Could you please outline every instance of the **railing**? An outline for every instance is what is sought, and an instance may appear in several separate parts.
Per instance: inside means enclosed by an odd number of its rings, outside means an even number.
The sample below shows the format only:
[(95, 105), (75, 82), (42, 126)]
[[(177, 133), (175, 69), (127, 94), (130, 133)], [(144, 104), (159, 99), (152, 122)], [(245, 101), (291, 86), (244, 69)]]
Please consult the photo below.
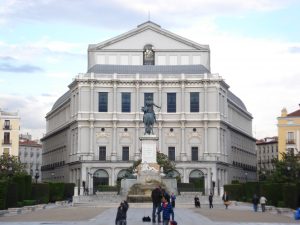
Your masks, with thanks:
[(11, 130), (12, 128), (12, 126), (10, 125), (4, 125), (3, 129), (6, 130)]
[(286, 139), (286, 144), (295, 144), (295, 140), (293, 139), (288, 139), (287, 141)]
[(3, 141), (2, 144), (5, 145), (11, 145), (13, 143), (10, 141)]

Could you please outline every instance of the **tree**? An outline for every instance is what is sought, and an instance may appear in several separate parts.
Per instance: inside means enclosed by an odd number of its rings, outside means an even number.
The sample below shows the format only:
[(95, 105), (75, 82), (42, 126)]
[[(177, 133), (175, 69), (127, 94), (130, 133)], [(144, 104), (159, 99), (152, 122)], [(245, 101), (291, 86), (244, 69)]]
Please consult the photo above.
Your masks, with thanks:
[(282, 157), (282, 159), (281, 160), (275, 159), (273, 160), (273, 164), (275, 168), (274, 172), (268, 178), (274, 182), (280, 182), (278, 183), (285, 182), (292, 182), (297, 181), (300, 177), (300, 162), (298, 157), (291, 153), (281, 153)]
[(0, 179), (17, 174), (24, 174), (26, 173), (24, 167), (24, 165), (20, 162), (18, 157), (7, 154), (4, 154), (0, 156)]

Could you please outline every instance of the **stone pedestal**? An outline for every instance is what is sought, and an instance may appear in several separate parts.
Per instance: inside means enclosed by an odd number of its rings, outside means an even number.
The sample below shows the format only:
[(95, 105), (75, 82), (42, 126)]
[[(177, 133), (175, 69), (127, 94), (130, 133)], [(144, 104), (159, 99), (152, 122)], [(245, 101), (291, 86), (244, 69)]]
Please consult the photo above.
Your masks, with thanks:
[(157, 163), (156, 159), (157, 145), (158, 137), (157, 137), (154, 135), (145, 135), (139, 138), (142, 143), (142, 163)]

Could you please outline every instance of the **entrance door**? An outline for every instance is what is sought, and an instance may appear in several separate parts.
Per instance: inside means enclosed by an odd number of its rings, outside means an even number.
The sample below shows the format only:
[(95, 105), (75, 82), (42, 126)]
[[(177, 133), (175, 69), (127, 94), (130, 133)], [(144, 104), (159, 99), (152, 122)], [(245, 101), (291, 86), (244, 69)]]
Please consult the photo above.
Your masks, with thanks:
[(205, 179), (204, 173), (200, 170), (193, 170), (190, 174), (189, 179), (189, 183), (193, 183), (195, 187), (196, 191), (203, 192), (201, 193), (206, 194), (205, 191), (205, 181), (204, 177)]
[(93, 175), (93, 189), (94, 189), (93, 191), (95, 194), (96, 190), (97, 192), (98, 186), (109, 185), (109, 177), (108, 173), (104, 170), (102, 169), (100, 169), (96, 171)]

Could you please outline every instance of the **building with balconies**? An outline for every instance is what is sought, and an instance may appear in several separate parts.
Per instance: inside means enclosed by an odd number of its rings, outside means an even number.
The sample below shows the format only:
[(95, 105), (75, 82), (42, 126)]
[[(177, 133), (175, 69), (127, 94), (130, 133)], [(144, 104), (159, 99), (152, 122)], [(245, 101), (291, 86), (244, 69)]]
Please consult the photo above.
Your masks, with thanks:
[(0, 109), (0, 134), (1, 142), (0, 154), (9, 154), (14, 156), (18, 156), (19, 148), (19, 141), (20, 121), (20, 117), (19, 117), (17, 112), (11, 112), (5, 111)]
[(42, 156), (42, 145), (36, 140), (31, 140), (31, 136), (27, 134), (25, 135), (20, 135), (19, 150), (19, 157), (20, 161), (24, 166), (24, 167), (28, 174), (32, 176), (32, 179), (38, 182), (42, 181), (41, 180), (41, 176)]
[(69, 85), (69, 90), (55, 102), (51, 110), (46, 116), (46, 135), (42, 138), (43, 146), (43, 180), (73, 182), (78, 186), (84, 185), (90, 188), (100, 184), (115, 185), (117, 180), (123, 176), (127, 168), (133, 165), (133, 161), (141, 158), (141, 144), (139, 139), (144, 133), (143, 114), (141, 110), (146, 98), (150, 98), (162, 109), (156, 110), (157, 122), (153, 129), (158, 138), (157, 151), (164, 153), (176, 164), (176, 170), (172, 175), (177, 176), (185, 183), (194, 182), (203, 184), (203, 189), (219, 193), (223, 185), (235, 180), (256, 180), (256, 167), (255, 140), (252, 135), (252, 116), (242, 101), (229, 90), (229, 86), (219, 74), (210, 73), (210, 50), (208, 45), (201, 45), (163, 29), (158, 25), (149, 21), (126, 33), (98, 44), (90, 44), (88, 50), (88, 71), (78, 75)]
[(257, 165), (257, 170), (258, 174), (269, 173), (273, 171), (275, 169), (273, 163), (272, 163), (274, 159), (278, 159), (278, 138), (276, 137), (267, 137), (256, 141), (256, 145)]
[(279, 159), (281, 159), (281, 153), (290, 153), (295, 154), (293, 155), (299, 154), (300, 144), (300, 109), (290, 113), (288, 113), (286, 108), (281, 109), (281, 116), (277, 118), (278, 122), (278, 141), (279, 155)]

